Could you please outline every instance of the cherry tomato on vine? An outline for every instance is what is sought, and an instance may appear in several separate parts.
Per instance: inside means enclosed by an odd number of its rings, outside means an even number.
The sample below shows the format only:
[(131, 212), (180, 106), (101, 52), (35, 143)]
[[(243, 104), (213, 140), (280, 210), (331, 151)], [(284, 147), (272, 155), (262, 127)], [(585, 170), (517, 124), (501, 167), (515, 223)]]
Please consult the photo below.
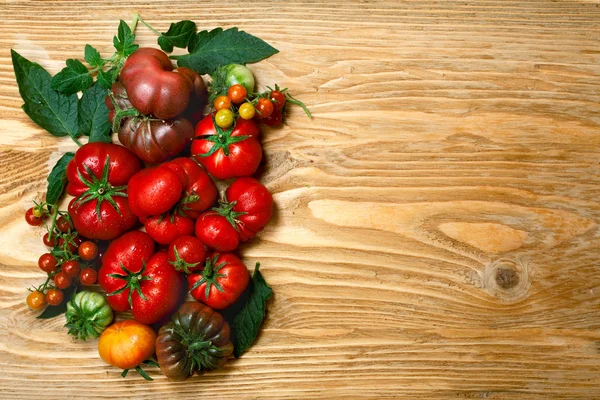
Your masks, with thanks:
[(57, 273), (54, 277), (54, 282), (55, 286), (59, 289), (64, 289), (68, 288), (71, 284), (73, 280), (64, 272), (62, 271)]
[(268, 117), (267, 118), (263, 118), (262, 121), (265, 125), (272, 127), (274, 127), (278, 126), (282, 124), (283, 116), (281, 110), (274, 110), (272, 114)]
[(247, 102), (240, 106), (238, 111), (240, 117), (246, 120), (248, 120), (252, 119), (255, 115), (255, 108), (251, 103)]
[(284, 106), (286, 102), (286, 98), (284, 94), (281, 92), (277, 90), (272, 90), (270, 93), (269, 97), (272, 102), (274, 105), (274, 109), (277, 110), (281, 110)]
[(235, 84), (228, 88), (227, 96), (231, 101), (232, 103), (237, 104), (243, 103), (245, 99), (247, 94), (245, 87), (239, 84)]
[(214, 100), (213, 105), (214, 107), (217, 111), (225, 109), (229, 109), (231, 106), (231, 101), (228, 96), (223, 95), (219, 96)]
[(97, 282), (97, 272), (95, 269), (91, 268), (84, 268), (81, 272), (79, 276), (80, 283), (86, 286), (90, 286)]
[(62, 291), (58, 289), (49, 289), (46, 293), (45, 299), (48, 304), (52, 306), (57, 306), (61, 304), (64, 298), (64, 295)]
[[(81, 242), (81, 238), (78, 236), (76, 236), (69, 240), (68, 241), (68, 248), (70, 252), (75, 254), (77, 253), (78, 247)], [(58, 243), (61, 248), (63, 248), (65, 244), (65, 238), (60, 238)]]
[(30, 309), (35, 310), (39, 310), (46, 306), (46, 300), (45, 295), (41, 292), (36, 290), (32, 292), (27, 296), (26, 301), (27, 304)]
[(232, 111), (228, 109), (222, 109), (217, 112), (215, 116), (215, 121), (218, 126), (224, 129), (228, 128), (229, 127), (233, 124), (234, 117)]
[(41, 225), (44, 220), (44, 216), (42, 212), (36, 211), (39, 210), (37, 207), (32, 207), (27, 210), (25, 214), (25, 218), (27, 223), (32, 226), (37, 226)]
[(98, 247), (96, 243), (92, 241), (85, 241), (80, 244), (78, 249), (78, 253), (82, 260), (86, 261), (90, 261), (95, 259), (99, 255), (99, 251)]
[(46, 253), (41, 255), (38, 261), (38, 265), (41, 270), (45, 272), (50, 273), (57, 269), (57, 261), (55, 257), (51, 254), (50, 253)]
[(62, 216), (56, 220), (56, 225), (55, 225), (60, 231), (64, 233), (68, 232), (71, 227), (71, 225), (68, 219)]
[(46, 246), (51, 247), (57, 246), (58, 240), (56, 236), (54, 236), (51, 238), (49, 237), (49, 233), (46, 233), (43, 237), (43, 242)]
[(256, 106), (256, 109), (262, 119), (269, 117), (273, 112), (274, 108), (274, 107), (273, 103), (268, 99), (264, 98), (260, 98)]
[(62, 265), (62, 272), (67, 275), (70, 279), (72, 279), (78, 276), (81, 270), (80, 263), (76, 260), (71, 260), (64, 262)]

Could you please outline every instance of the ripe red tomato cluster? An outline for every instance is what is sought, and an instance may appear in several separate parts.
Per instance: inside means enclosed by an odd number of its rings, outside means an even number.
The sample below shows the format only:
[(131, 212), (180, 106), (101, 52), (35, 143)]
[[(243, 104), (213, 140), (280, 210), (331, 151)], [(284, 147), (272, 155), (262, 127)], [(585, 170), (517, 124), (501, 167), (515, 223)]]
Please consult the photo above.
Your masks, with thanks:
[[(110, 143), (89, 143), (80, 147), (66, 168), (67, 194), (74, 196), (68, 207), (68, 216), (58, 218), (43, 241), (54, 250), (39, 257), (39, 267), (48, 274), (55, 287), (42, 288), (48, 304), (55, 305), (63, 290), (78, 280), (83, 286), (97, 282), (106, 291), (108, 303), (117, 312), (131, 311), (135, 319), (147, 325), (163, 321), (178, 307), (188, 289), (193, 297), (213, 308), (221, 310), (232, 305), (247, 288), (250, 276), (242, 261), (234, 253), (240, 243), (252, 238), (263, 229), (272, 217), (273, 199), (269, 190), (252, 176), (262, 160), (259, 122), (274, 126), (282, 122), (281, 112), (289, 98), (277, 88), (261, 94), (252, 93), (254, 82), (232, 83), (224, 94), (213, 100), (214, 110), (196, 123), (195, 131), (192, 124), (206, 104), (207, 92), (201, 77), (192, 70), (181, 68), (174, 70), (166, 54), (156, 49), (141, 48), (128, 58), (106, 102), (111, 108), (110, 119), (123, 146)], [(25, 216), (33, 226), (47, 218), (46, 208), (36, 205)], [(214, 179), (234, 179), (220, 197)], [(111, 241), (103, 252), (97, 244)], [(97, 271), (93, 260), (101, 259), (101, 265)]]

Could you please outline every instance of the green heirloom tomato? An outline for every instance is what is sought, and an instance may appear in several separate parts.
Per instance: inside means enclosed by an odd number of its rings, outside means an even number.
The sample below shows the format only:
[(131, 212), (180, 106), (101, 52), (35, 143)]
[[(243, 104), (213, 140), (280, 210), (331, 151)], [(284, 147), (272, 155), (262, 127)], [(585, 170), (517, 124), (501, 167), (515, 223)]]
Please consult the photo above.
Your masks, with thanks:
[(67, 323), (65, 326), (69, 329), (68, 333), (78, 339), (84, 340), (97, 337), (110, 325), (113, 319), (113, 312), (106, 300), (101, 294), (95, 292), (83, 291), (78, 293), (67, 303), (66, 316)]
[(225, 74), (225, 83), (226, 89), (236, 84), (241, 84), (246, 90), (248, 94), (254, 92), (255, 82), (254, 77), (252, 73), (248, 68), (243, 65), (237, 64), (230, 64), (223, 67), (222, 71), (223, 70)]

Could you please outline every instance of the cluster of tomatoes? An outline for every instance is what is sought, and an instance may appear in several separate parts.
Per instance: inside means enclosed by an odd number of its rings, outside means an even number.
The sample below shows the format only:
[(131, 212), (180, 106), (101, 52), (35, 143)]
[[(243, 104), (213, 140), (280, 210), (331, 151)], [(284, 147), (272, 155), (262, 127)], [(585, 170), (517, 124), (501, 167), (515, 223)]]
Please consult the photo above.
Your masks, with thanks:
[[(39, 267), (49, 275), (46, 283), (33, 291), (27, 302), (32, 309), (41, 309), (46, 303), (54, 306), (66, 301), (61, 291), (78, 282), (86, 286), (97, 282), (105, 292), (108, 305), (116, 312), (131, 311), (136, 322), (148, 325), (163, 323), (176, 310), (188, 293), (211, 309), (222, 310), (232, 306), (247, 288), (250, 278), (247, 268), (234, 252), (240, 243), (252, 238), (263, 229), (272, 217), (273, 199), (267, 188), (253, 177), (262, 159), (259, 123), (274, 126), (281, 124), (285, 104), (298, 102), (279, 88), (255, 94), (253, 74), (244, 66), (234, 65), (221, 69), (220, 81), (211, 88), (214, 110), (204, 117), (200, 116), (209, 96), (202, 78), (192, 70), (180, 68), (174, 70), (166, 54), (156, 49), (140, 48), (128, 58), (105, 102), (111, 110), (109, 118), (122, 144), (91, 142), (80, 147), (66, 167), (67, 193), (72, 196), (67, 213), (50, 204), (37, 205), (26, 212), (26, 219), (32, 225), (39, 225), (45, 220), (52, 220), (43, 241), (52, 250), (40, 257)], [(82, 326), (87, 326), (84, 333), (101, 331), (106, 327), (79, 320), (70, 324), (70, 329), (82, 337)], [(214, 179), (229, 180), (229, 185), (220, 197)], [(75, 311), (84, 309), (86, 304), (78, 304)], [(83, 303), (92, 295), (78, 298)]]
[(78, 282), (85, 286), (91, 286), (97, 282), (97, 269), (99, 265), (96, 261), (100, 255), (98, 244), (94, 241), (84, 239), (73, 229), (68, 214), (59, 211), (54, 207), (43, 202), (28, 209), (25, 215), (26, 222), (33, 226), (39, 226), (46, 222), (50, 222), (47, 226), (48, 232), (43, 235), (43, 243), (49, 248), (49, 252), (42, 254), (38, 260), (38, 267), (49, 275), (45, 283), (31, 290), (26, 300), (28, 306), (34, 310), (40, 310), (47, 305), (56, 306), (62, 303), (64, 299), (63, 291)]

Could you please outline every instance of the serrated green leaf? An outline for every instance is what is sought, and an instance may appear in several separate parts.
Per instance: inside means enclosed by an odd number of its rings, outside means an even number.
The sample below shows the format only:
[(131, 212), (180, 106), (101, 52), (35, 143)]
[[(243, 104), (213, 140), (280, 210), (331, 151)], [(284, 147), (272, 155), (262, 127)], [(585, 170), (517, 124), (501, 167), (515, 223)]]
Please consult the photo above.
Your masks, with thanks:
[(90, 137), (89, 142), (100, 142), (111, 143), (111, 125), (108, 119), (109, 110), (104, 101), (108, 91), (97, 83), (93, 85), (90, 89), (84, 92), (78, 104), (79, 110), (79, 121), (80, 131), (85, 135)]
[(59, 159), (53, 168), (47, 179), (48, 185), (47, 187), (46, 202), (56, 204), (63, 192), (67, 180), (66, 173), (66, 168), (68, 164), (74, 157), (74, 153), (70, 152), (67, 152)]
[(111, 89), (112, 85), (116, 80), (118, 75), (118, 70), (114, 68), (111, 69), (107, 71), (100, 71), (98, 75), (97, 76), (97, 81), (100, 86), (104, 89)]
[(177, 61), (178, 67), (187, 67), (193, 69), (200, 74), (205, 74), (213, 72), (217, 67), (233, 63), (242, 64), (257, 62), (279, 52), (277, 50), (262, 40), (236, 28), (231, 28), (224, 31), (219, 27), (211, 31), (204, 31), (200, 32), (191, 39), (188, 46), (190, 50), (190, 54), (174, 57)]
[(166, 52), (172, 52), (174, 47), (183, 48), (187, 47), (191, 37), (195, 34), (196, 29), (196, 25), (193, 21), (186, 20), (175, 23), (171, 23), (167, 32), (161, 34), (161, 35), (158, 39), (158, 43), (162, 50)]
[(22, 108), (35, 123), (55, 136), (67, 136), (78, 137), (77, 103), (78, 99), (76, 94), (66, 95), (51, 89), (51, 75), (41, 66), (26, 59), (13, 50), (11, 50), (12, 61), (20, 94), (25, 103)]
[(68, 59), (65, 64), (68, 65), (52, 78), (51, 84), (51, 88), (60, 92), (67, 94), (72, 94), (87, 89), (94, 82), (89, 71), (81, 61), (74, 59)]
[(252, 288), (248, 298), (245, 304), (233, 318), (231, 325), (231, 329), (233, 333), (234, 345), (234, 355), (236, 358), (243, 354), (251, 345), (257, 337), (261, 323), (263, 321), (266, 309), (266, 303), (272, 294), (272, 290), (268, 285), (259, 270), (259, 265), (257, 262), (252, 279)]
[(139, 46), (136, 44), (134, 44), (135, 36), (132, 32), (128, 24), (125, 21), (121, 20), (120, 21), (118, 29), (118, 34), (113, 38), (113, 42), (114, 46), (118, 53), (121, 58), (126, 58), (136, 50)]
[(104, 61), (102, 59), (100, 54), (95, 48), (88, 44), (85, 45), (84, 53), (84, 57), (86, 61), (90, 66), (95, 67), (101, 67), (104, 65)]

